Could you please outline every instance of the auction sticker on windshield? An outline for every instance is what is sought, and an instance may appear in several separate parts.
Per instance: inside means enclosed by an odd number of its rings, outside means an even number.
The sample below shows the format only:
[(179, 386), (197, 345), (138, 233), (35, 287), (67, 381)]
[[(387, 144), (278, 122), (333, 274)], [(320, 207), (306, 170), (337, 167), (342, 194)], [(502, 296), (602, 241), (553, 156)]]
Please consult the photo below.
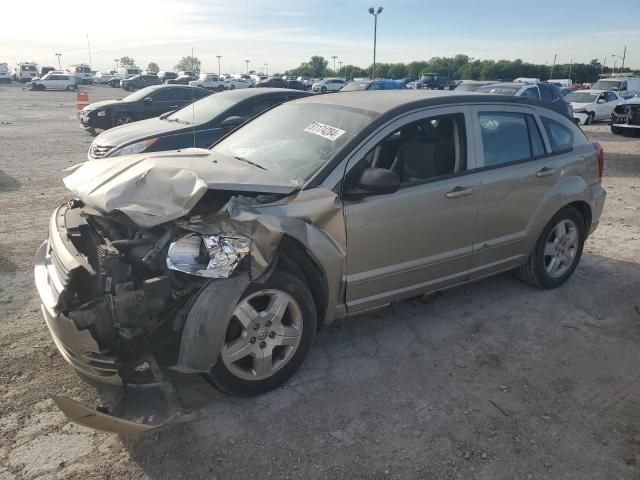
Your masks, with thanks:
[(305, 132), (320, 136), (331, 141), (334, 141), (347, 132), (338, 128), (317, 122), (313, 122), (313, 123), (304, 129)]

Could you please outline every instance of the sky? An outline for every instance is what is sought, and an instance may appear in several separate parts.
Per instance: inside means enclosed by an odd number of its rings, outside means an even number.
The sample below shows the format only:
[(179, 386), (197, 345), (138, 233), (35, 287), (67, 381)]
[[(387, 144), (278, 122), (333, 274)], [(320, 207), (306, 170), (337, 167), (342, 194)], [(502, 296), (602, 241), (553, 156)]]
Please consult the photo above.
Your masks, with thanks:
[(23, 0), (4, 2), (0, 32), (0, 62), (36, 61), (39, 65), (57, 66), (56, 53), (62, 53), (62, 67), (77, 63), (89, 63), (87, 35), (91, 46), (91, 63), (94, 70), (106, 71), (115, 68), (114, 59), (127, 55), (134, 58), (138, 66), (145, 68), (150, 61), (158, 63), (161, 70), (171, 70), (180, 58), (193, 52), (202, 62), (203, 71), (218, 72), (217, 55), (221, 55), (222, 73), (245, 72), (247, 58), (250, 68), (259, 71), (267, 64), (268, 73), (282, 72), (318, 55), (365, 67), (372, 63), (374, 18), (367, 12), (370, 6), (385, 8), (378, 18), (377, 62), (406, 62), (462, 53), (478, 59), (515, 59), (551, 65), (556, 53), (558, 63), (583, 62), (607, 57), (607, 65), (620, 64), (624, 45), (628, 47), (626, 65), (640, 69), (640, 0), (619, 0), (609, 6), (601, 0), (562, 1), (552, 0), (521, 1), (509, 0), (379, 0), (375, 4), (359, 0), (279, 0), (105, 0)]

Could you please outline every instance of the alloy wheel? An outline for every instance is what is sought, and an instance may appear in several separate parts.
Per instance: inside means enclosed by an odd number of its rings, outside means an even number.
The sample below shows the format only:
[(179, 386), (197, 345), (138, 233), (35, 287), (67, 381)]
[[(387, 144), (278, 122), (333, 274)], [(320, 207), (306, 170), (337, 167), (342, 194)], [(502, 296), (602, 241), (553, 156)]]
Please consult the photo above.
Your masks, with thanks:
[(569, 219), (564, 219), (557, 224), (550, 232), (547, 238), (544, 251), (544, 263), (545, 269), (548, 275), (553, 278), (558, 278), (563, 276), (571, 267), (578, 251), (579, 241), (579, 232), (578, 227), (574, 221)]
[(254, 293), (243, 299), (235, 308), (221, 353), (221, 358), (230, 373), (239, 378), (246, 380), (261, 380), (272, 376), (289, 362), (295, 353), (302, 339), (303, 320), (301, 308), (292, 296), (282, 290), (266, 289)]

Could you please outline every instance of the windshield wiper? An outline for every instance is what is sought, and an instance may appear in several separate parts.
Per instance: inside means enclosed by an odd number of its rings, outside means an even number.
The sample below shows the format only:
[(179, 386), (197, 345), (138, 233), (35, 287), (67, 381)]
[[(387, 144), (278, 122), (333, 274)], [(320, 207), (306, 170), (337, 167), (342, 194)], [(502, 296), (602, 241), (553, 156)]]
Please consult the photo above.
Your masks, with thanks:
[(261, 165), (244, 158), (238, 156), (234, 156), (234, 159), (238, 160), (251, 165), (253, 166), (261, 169), (267, 171), (267, 169), (263, 166)]

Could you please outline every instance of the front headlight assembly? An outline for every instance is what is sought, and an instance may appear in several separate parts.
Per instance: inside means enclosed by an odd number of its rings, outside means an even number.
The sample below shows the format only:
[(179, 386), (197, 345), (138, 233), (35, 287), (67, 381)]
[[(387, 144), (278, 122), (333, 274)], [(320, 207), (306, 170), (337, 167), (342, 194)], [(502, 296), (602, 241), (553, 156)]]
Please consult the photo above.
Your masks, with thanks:
[(112, 157), (117, 156), (130, 155), (140, 153), (144, 151), (156, 142), (159, 138), (154, 138), (142, 141), (131, 144), (114, 151), (110, 156)]
[(241, 236), (220, 235), (211, 235), (191, 233), (180, 237), (170, 245), (166, 260), (167, 268), (189, 274), (209, 278), (227, 278), (233, 273), (240, 262), (250, 251), (251, 242), (249, 238)]

